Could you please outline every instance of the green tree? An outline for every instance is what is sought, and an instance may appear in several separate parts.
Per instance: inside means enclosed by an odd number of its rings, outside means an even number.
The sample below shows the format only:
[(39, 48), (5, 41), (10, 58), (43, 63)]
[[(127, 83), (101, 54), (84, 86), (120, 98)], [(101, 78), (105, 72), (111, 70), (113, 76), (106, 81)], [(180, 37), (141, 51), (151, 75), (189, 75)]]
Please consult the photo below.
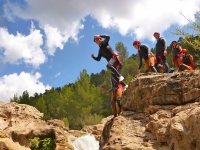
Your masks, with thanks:
[(14, 97), (12, 98), (10, 98), (10, 102), (13, 102), (20, 103), (20, 101), (17, 95), (18, 94), (14, 94)]
[(116, 51), (117, 51), (120, 56), (120, 59), (122, 63), (127, 59), (129, 54), (128, 55), (127, 46), (126, 48), (122, 42), (118, 42), (115, 46)]
[(194, 15), (195, 21), (190, 20), (185, 17), (184, 14), (181, 13), (181, 14), (188, 22), (188, 24), (186, 26), (182, 27), (175, 26), (175, 32), (171, 32), (175, 35), (181, 36), (181, 39), (180, 37), (179, 41), (181, 44), (182, 48), (185, 48), (189, 50), (189, 54), (190, 52), (194, 57), (195, 60), (198, 60), (200, 56), (200, 11), (197, 11)]
[(59, 114), (58, 116), (60, 108), (59, 105), (60, 105), (58, 101), (59, 97), (60, 97), (60, 93), (53, 88), (49, 89), (51, 90), (46, 90), (43, 97), (44, 100), (46, 105), (47, 113), (46, 115), (51, 116), (51, 118), (46, 118), (48, 119), (55, 118), (59, 118)]
[(89, 120), (85, 118), (88, 118), (91, 114), (95, 114), (95, 113), (99, 114), (102, 108), (102, 101), (99, 88), (90, 83), (90, 78), (88, 75), (86, 70), (84, 69), (80, 74), (80, 78), (75, 82), (73, 87), (70, 92), (70, 90), (66, 91), (71, 93), (70, 94), (64, 96), (67, 98), (65, 99), (67, 103), (65, 104), (67, 112), (66, 117), (69, 121), (69, 126), (75, 128), (75, 129), (79, 129), (85, 124), (85, 120)]
[(39, 97), (36, 101), (35, 105), (34, 106), (41, 112), (45, 114), (47, 114), (46, 104), (43, 98), (44, 97)]
[(28, 91), (27, 90), (23, 92), (22, 96), (19, 97), (19, 100), (20, 104), (30, 104), (30, 99)]

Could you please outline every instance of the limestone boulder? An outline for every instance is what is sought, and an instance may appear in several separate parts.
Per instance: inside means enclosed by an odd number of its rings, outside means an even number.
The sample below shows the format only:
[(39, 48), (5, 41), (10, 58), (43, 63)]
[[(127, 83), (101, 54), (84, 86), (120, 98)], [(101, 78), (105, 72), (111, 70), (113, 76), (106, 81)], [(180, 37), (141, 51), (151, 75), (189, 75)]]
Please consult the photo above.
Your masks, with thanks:
[(30, 146), (30, 139), (35, 137), (39, 137), (41, 139), (47, 138), (51, 138), (55, 139), (56, 149), (60, 149), (60, 148), (57, 147), (62, 147), (61, 149), (65, 149), (66, 145), (66, 139), (65, 134), (63, 128), (56, 127), (55, 124), (51, 125), (49, 125), (46, 121), (42, 120), (44, 114), (40, 112), (35, 108), (31, 106), (23, 104), (18, 104), (13, 102), (9, 103), (5, 103), (1, 102), (0, 105), (0, 142), (2, 146), (3, 147), (7, 147), (7, 149), (13, 149), (8, 147), (8, 145), (19, 145), (15, 147), (19, 147), (21, 146), (20, 150), (27, 148)]
[(135, 111), (142, 112), (151, 105), (180, 105), (196, 101), (200, 96), (200, 70), (195, 70), (197, 71), (188, 71), (164, 74), (154, 73), (143, 74), (139, 75), (130, 82), (128, 88), (125, 92), (122, 98), (122, 106), (123, 110)]
[(200, 70), (179, 72), (169, 74), (153, 74), (155, 73), (140, 74), (130, 82), (128, 88), (123, 95), (121, 103), (123, 109), (121, 115), (116, 118), (107, 121), (103, 129), (100, 139), (100, 150), (137, 150), (139, 149), (146, 150), (196, 150), (200, 149), (200, 98)]

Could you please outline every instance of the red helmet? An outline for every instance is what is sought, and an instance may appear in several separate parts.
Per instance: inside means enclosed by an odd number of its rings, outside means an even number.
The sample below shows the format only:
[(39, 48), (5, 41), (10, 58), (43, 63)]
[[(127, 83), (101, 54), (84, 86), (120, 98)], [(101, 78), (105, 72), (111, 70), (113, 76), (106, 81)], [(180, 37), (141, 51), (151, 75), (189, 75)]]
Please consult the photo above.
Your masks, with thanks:
[(174, 40), (171, 42), (171, 44), (172, 46), (173, 42), (177, 43), (178, 42)]
[(135, 40), (133, 43), (133, 46), (137, 44), (137, 45), (141, 45), (141, 42), (139, 40)]
[(160, 36), (160, 33), (158, 32), (154, 32), (155, 33), (152, 35), (158, 34), (156, 35)]
[(183, 49), (182, 48), (181, 53), (184, 53), (186, 56), (188, 54), (188, 50), (187, 49)]
[(96, 38), (97, 39), (102, 40), (102, 38), (100, 37), (94, 37), (94, 43)]

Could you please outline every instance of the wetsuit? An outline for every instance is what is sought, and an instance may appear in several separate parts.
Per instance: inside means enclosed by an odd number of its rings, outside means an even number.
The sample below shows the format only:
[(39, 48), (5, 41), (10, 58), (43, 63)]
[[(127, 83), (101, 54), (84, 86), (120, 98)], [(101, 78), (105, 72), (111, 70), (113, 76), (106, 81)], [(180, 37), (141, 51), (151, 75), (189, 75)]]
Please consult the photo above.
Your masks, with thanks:
[(189, 54), (188, 54), (182, 58), (182, 64), (179, 65), (179, 71), (190, 70), (194, 70), (195, 68), (194, 67), (193, 56)]
[(181, 63), (181, 61), (179, 55), (179, 54), (182, 49), (181, 47), (177, 45), (172, 51), (172, 58), (175, 66), (178, 68)]
[[(148, 46), (144, 44), (143, 44), (141, 45), (140, 46), (140, 50), (138, 50), (139, 58), (139, 64), (138, 69), (140, 70), (142, 66), (142, 57), (145, 61), (145, 67), (147, 73), (149, 71), (149, 67), (153, 72), (157, 72), (154, 66), (155, 64), (155, 59), (152, 54), (153, 54)], [(148, 54), (150, 54), (153, 56), (150, 58), (148, 58)]]
[(165, 66), (165, 71), (163, 72), (167, 73), (171, 71), (167, 62), (166, 56), (163, 55), (164, 51), (167, 50), (167, 43), (165, 39), (161, 37), (157, 40), (156, 47), (156, 59), (157, 61), (156, 66), (155, 64), (157, 70), (159, 71), (160, 69), (158, 64), (159, 64), (163, 63)]
[(121, 85), (121, 84), (117, 82), (111, 77), (110, 79), (112, 84), (112, 86), (110, 90), (109, 88), (109, 92), (112, 92), (111, 103), (112, 101), (112, 111), (115, 118), (117, 116), (116, 101), (118, 105), (118, 115), (121, 111), (121, 106), (120, 101), (122, 96), (123, 90), (124, 92), (123, 85)]
[(99, 61), (101, 60), (101, 57), (103, 57), (107, 60), (108, 64), (107, 65), (107, 69), (109, 70), (118, 78), (122, 75), (117, 71), (116, 66), (119, 62), (116, 56), (115, 55), (114, 57), (115, 53), (108, 43), (110, 39), (110, 36), (106, 35), (100, 35), (100, 37), (104, 38), (104, 39), (99, 47), (99, 52), (97, 57), (93, 57), (94, 60)]
[[(117, 66), (117, 71), (121, 74), (122, 69), (122, 65), (120, 61), (118, 68)], [(119, 83), (119, 80), (112, 72), (111, 74), (112, 78), (117, 82)], [(123, 86), (126, 86), (126, 83), (123, 81), (120, 82)]]

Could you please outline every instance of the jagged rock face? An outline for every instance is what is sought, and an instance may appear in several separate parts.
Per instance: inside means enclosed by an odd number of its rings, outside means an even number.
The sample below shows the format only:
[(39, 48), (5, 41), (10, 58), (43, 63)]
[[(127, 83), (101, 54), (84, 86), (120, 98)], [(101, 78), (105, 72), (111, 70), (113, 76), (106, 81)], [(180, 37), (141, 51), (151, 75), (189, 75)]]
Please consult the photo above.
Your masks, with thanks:
[[(170, 110), (168, 106), (153, 106), (149, 108), (150, 112), (154, 112), (154, 113), (150, 115), (149, 123), (147, 125), (147, 130), (151, 131), (156, 137), (157, 141), (160, 143), (166, 143), (171, 150), (196, 150), (200, 149), (200, 142), (199, 144), (200, 138), (200, 102), (196, 102), (194, 103), (188, 104), (180, 106), (175, 107), (171, 109)], [(157, 108), (160, 107), (160, 109)]]
[[(123, 111), (121, 115), (117, 117), (112, 120), (110, 120), (105, 124), (100, 141), (100, 149), (103, 150), (151, 150), (158, 149), (160, 146), (156, 139), (156, 138), (153, 134), (148, 131), (146, 131), (146, 125), (148, 122), (148, 116), (144, 113), (128, 111)], [(162, 150), (166, 150), (164, 148), (164, 146)]]
[[(35, 108), (31, 106), (23, 104), (11, 103), (2, 103), (1, 101), (0, 106), (0, 148), (5, 149), (4, 146), (8, 149), (14, 149), (11, 147), (15, 147), (15, 150), (19, 150), (28, 149), (30, 141), (28, 140), (31, 138), (37, 137), (44, 138), (54, 138), (56, 143), (56, 149), (64, 149), (65, 145), (66, 139), (65, 135), (62, 132), (60, 128), (56, 128), (56, 127), (52, 125), (48, 125), (43, 119), (42, 121), (43, 114), (41, 113)], [(49, 121), (50, 124), (54, 121)]]
[(142, 112), (151, 105), (180, 105), (185, 104), (189, 102), (193, 102), (200, 97), (200, 72), (198, 71), (187, 71), (179, 73), (179, 72), (171, 74), (142, 74), (139, 76), (135, 78), (129, 83), (129, 87), (125, 92), (122, 99), (122, 106), (123, 110), (135, 111)]
[(100, 139), (100, 137), (102, 133), (103, 129), (105, 125), (112, 117), (113, 116), (110, 116), (106, 118), (103, 118), (101, 122), (99, 124), (95, 125), (86, 125), (82, 128), (81, 132), (82, 131), (86, 133), (92, 134), (96, 139), (97, 140), (99, 141)]
[(135, 150), (139, 149), (146, 150), (193, 150), (200, 150), (200, 85), (200, 71), (187, 71), (189, 72), (184, 72), (169, 74), (144, 74), (137, 77), (130, 82), (128, 88), (123, 95), (122, 104), (123, 110), (120, 116), (106, 123), (101, 136), (100, 145), (100, 150)]

